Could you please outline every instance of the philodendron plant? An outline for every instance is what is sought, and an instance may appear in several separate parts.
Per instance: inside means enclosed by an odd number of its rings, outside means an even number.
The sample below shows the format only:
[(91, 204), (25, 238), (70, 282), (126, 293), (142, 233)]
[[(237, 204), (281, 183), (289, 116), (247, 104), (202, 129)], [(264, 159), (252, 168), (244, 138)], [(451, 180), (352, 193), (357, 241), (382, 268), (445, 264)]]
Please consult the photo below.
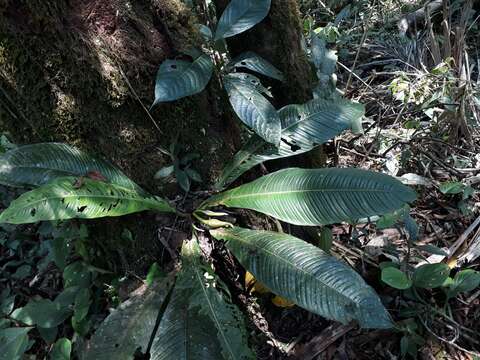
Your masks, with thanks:
[[(316, 226), (354, 220), (392, 212), (415, 199), (415, 193), (395, 179), (386, 175), (358, 169), (310, 169), (288, 168), (262, 177), (254, 181), (215, 195), (203, 202), (193, 214), (209, 231), (215, 239), (222, 241), (243, 266), (273, 292), (312, 312), (344, 323), (355, 320), (364, 328), (388, 328), (394, 325), (377, 295), (353, 269), (309, 243), (288, 234), (234, 227), (220, 218), (226, 213), (215, 210), (219, 207), (252, 209), (293, 225)], [(175, 279), (171, 278), (124, 304), (107, 318), (91, 339), (83, 354), (84, 359), (110, 359), (113, 353), (117, 359), (130, 359), (138, 347), (143, 352), (150, 352), (150, 359), (198, 359), (198, 350), (208, 359), (249, 359), (254, 357), (248, 346), (246, 332), (240, 312), (231, 302), (228, 289), (202, 259), (194, 232), (193, 239), (184, 243), (182, 251), (183, 267)], [(165, 200), (146, 192), (108, 162), (94, 158), (65, 144), (45, 143), (23, 146), (9, 151), (0, 160), (0, 182), (12, 186), (26, 186), (35, 188), (23, 194), (0, 214), (0, 222), (16, 224), (76, 218), (88, 219), (129, 214), (146, 210), (175, 213), (175, 209)], [(215, 329), (216, 336), (211, 336), (211, 329)]]
[[(192, 219), (192, 238), (184, 241), (181, 252), (182, 269), (130, 299), (107, 317), (80, 352), (81, 359), (131, 359), (138, 353), (148, 353), (150, 359), (254, 359), (241, 313), (231, 300), (228, 289), (204, 260), (197, 239), (201, 232), (223, 242), (244, 268), (273, 292), (303, 308), (329, 319), (344, 322), (357, 321), (362, 328), (390, 328), (394, 323), (374, 290), (350, 267), (311, 244), (289, 234), (235, 227), (224, 219), (225, 208), (243, 208), (262, 213), (284, 222), (304, 226), (319, 226), (356, 220), (394, 212), (415, 200), (415, 192), (390, 176), (359, 169), (311, 169), (289, 168), (261, 177), (254, 181), (214, 195), (205, 201), (191, 214), (177, 214)], [(0, 215), (0, 223), (18, 224), (77, 218), (86, 219), (124, 215), (147, 210), (175, 214), (176, 210), (168, 201), (148, 193), (110, 163), (93, 157), (65, 144), (43, 143), (14, 148), (0, 157), (0, 183), (11, 186), (34, 188), (17, 198)], [(357, 128), (364, 113), (363, 106), (340, 97), (330, 80), (337, 57), (320, 41), (312, 41), (312, 56), (321, 84), (332, 85), (332, 92), (315, 91), (313, 100), (301, 105), (289, 105), (277, 111), (261, 94), (269, 92), (250, 74), (225, 71), (243, 67), (279, 79), (281, 74), (264, 60), (253, 54), (245, 54), (236, 61), (222, 65), (222, 78), (235, 111), (243, 122), (255, 132), (224, 171), (215, 187), (220, 191), (247, 170), (264, 161), (289, 156), (308, 151), (336, 136), (344, 130)], [(168, 60), (161, 65), (157, 79), (154, 104), (173, 100), (199, 92), (206, 86), (214, 66), (209, 55), (199, 54), (192, 63)], [(270, 6), (270, 0), (232, 0), (219, 20), (212, 43), (249, 29), (266, 16)]]

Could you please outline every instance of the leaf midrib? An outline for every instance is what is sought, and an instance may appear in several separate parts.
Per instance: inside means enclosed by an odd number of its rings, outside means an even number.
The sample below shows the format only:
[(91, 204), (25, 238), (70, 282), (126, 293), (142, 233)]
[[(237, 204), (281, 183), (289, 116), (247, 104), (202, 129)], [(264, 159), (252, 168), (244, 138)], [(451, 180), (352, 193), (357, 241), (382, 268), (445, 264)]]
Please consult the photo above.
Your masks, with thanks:
[(107, 199), (126, 200), (138, 202), (143, 203), (148, 203), (154, 205), (158, 205), (159, 210), (162, 204), (162, 203), (155, 200), (141, 199), (133, 197), (132, 198), (124, 197), (125, 198), (106, 195), (85, 195), (70, 195), (60, 196), (44, 197), (38, 200), (30, 202), (27, 205), (20, 207), (19, 211), (29, 208), (37, 204), (42, 202), (51, 200), (58, 201), (59, 199), (74, 198), (100, 198)]
[[(393, 190), (368, 189), (348, 188), (339, 189), (335, 188), (324, 188), (322, 189), (303, 189), (299, 190), (279, 191), (273, 191), (261, 193), (251, 193), (243, 194), (232, 196), (224, 196), (219, 200), (221, 204), (225, 201), (233, 200), (249, 197), (256, 196), (254, 197), (262, 196), (285, 195), (298, 193), (327, 192), (337, 192), (344, 193), (342, 192), (364, 193), (368, 192), (381, 193), (391, 193)], [(230, 192), (226, 192), (225, 195), (226, 195)], [(232, 192), (236, 190), (233, 188)]]
[(201, 277), (198, 270), (199, 268), (200, 267), (196, 266), (194, 271), (198, 281), (199, 282), (202, 289), (202, 291), (206, 300), (216, 326), (218, 331), (221, 335), (224, 340), (224, 344), (226, 344), (229, 352), (232, 359), (236, 358), (234, 355), (233, 349), (231, 349), (230, 344), (227, 340), (225, 335), (222, 329), (220, 321), (219, 321), (213, 308), (205, 287)]

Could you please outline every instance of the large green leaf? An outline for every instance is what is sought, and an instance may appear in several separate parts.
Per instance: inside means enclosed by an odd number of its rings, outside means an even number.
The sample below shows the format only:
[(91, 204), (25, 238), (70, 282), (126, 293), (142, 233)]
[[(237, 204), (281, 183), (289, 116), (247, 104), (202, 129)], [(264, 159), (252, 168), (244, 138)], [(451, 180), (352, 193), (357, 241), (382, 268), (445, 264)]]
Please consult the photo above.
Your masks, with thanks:
[(170, 288), (171, 278), (167, 277), (164, 281), (151, 288), (144, 288), (142, 292), (123, 303), (106, 318), (87, 343), (80, 357), (82, 360), (108, 360), (112, 359), (121, 360), (132, 360), (137, 349), (143, 352), (146, 351), (155, 326), (158, 314)]
[(218, 23), (215, 34), (215, 40), (230, 37), (243, 32), (251, 28), (265, 18), (270, 10), (271, 0), (232, 0), (225, 9)]
[(117, 185), (86, 179), (82, 180), (83, 184), (79, 184), (79, 180), (72, 177), (59, 178), (59, 179), (23, 194), (11, 203), (9, 207), (0, 214), (0, 222), (16, 224), (37, 222), (47, 220), (64, 220), (74, 218), (84, 218), (89, 219), (110, 216), (119, 216), (146, 210), (153, 210), (163, 212), (176, 212), (165, 200), (151, 195), (143, 195), (134, 190), (124, 188)]
[(302, 225), (321, 225), (353, 220), (390, 212), (401, 207), (407, 202), (415, 200), (415, 192), (397, 180), (384, 174), (357, 169), (309, 169), (291, 168), (281, 170), (212, 197), (202, 204), (201, 208), (223, 205), (229, 207), (245, 208), (255, 210), (293, 224)]
[(233, 60), (229, 65), (229, 67), (242, 68), (246, 68), (253, 71), (257, 72), (261, 74), (278, 80), (283, 81), (284, 79), (282, 72), (266, 60), (261, 57), (253, 52), (245, 52), (240, 55)]
[(255, 87), (248, 84), (241, 80), (237, 76), (227, 75), (223, 78), (225, 88), (229, 96), (229, 100), (233, 108), (240, 119), (243, 122), (266, 141), (278, 146), (280, 142), (281, 128), (280, 120), (277, 112), (273, 105), (258, 92)]
[(58, 143), (38, 143), (19, 147), (11, 150), (0, 157), (0, 183), (10, 186), (30, 187), (42, 185), (51, 181), (59, 177), (72, 176), (84, 176), (93, 171), (98, 172), (110, 182), (126, 188), (139, 190), (140, 188), (121, 171), (106, 161), (93, 157), (77, 149), (66, 144)]
[(211, 77), (213, 69), (213, 63), (208, 55), (202, 54), (191, 62), (180, 60), (167, 60), (162, 63), (157, 74), (155, 89), (155, 99), (152, 107), (161, 102), (172, 101), (184, 97), (196, 94), (202, 91), (208, 83)]
[(221, 347), (216, 337), (212, 335), (212, 331), (215, 327), (213, 322), (206, 316), (191, 308), (189, 303), (191, 295), (191, 290), (175, 289), (171, 299), (163, 315), (157, 332), (153, 341), (150, 353), (150, 360), (220, 360), (224, 359), (221, 353)]
[[(247, 335), (245, 325), (242, 318), (242, 314), (236, 306), (232, 303), (227, 287), (213, 274), (212, 270), (203, 264), (200, 253), (200, 249), (196, 240), (191, 240), (183, 245), (182, 252), (182, 273), (177, 282), (176, 289), (185, 289), (191, 293), (189, 305), (192, 310), (196, 309), (200, 314), (208, 317), (212, 322), (225, 359), (239, 360), (255, 359), (254, 355), (248, 347)], [(213, 330), (209, 333), (213, 335)]]
[(364, 114), (364, 105), (341, 99), (334, 101), (329, 101), (322, 99), (314, 99), (302, 105), (288, 105), (278, 111), (282, 126), (282, 139), (279, 149), (266, 145), (262, 140), (254, 136), (250, 138), (244, 146), (225, 167), (215, 187), (221, 190), (251, 168), (265, 161), (293, 156), (304, 153), (340, 134), (344, 130), (353, 128), (354, 126)]
[(210, 231), (213, 236), (218, 239), (226, 240), (226, 246), (246, 269), (257, 279), (275, 293), (310, 311), (331, 319), (346, 323), (352, 320), (357, 320), (362, 328), (389, 328), (393, 326), (389, 316), (377, 295), (353, 269), (314, 246), (290, 235), (272, 232), (243, 229), (236, 227), (231, 229), (224, 228)]

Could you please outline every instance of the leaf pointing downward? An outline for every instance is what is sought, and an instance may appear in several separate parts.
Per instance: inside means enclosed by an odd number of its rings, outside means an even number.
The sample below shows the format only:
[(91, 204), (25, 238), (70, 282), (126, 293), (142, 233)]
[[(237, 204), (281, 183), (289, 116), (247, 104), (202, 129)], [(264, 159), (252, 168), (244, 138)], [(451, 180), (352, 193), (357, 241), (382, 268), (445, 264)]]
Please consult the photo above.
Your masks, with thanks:
[(230, 103), (241, 121), (253, 130), (266, 141), (278, 146), (280, 142), (281, 130), (281, 125), (279, 117), (275, 108), (252, 86), (248, 85), (235, 76), (228, 75), (224, 77), (224, 84), (229, 96)]
[(174, 291), (171, 299), (160, 322), (159, 328), (153, 342), (150, 356), (150, 360), (168, 360), (172, 359), (193, 360), (199, 359), (210, 360), (228, 359), (233, 360), (245, 360), (254, 359), (253, 354), (247, 345), (247, 336), (240, 311), (231, 303), (229, 298), (224, 297), (228, 292), (201, 260), (200, 249), (195, 239), (182, 244), (182, 269), (178, 275)]
[(226, 240), (226, 247), (232, 252), (242, 265), (264, 284), (275, 293), (291, 300), (301, 307), (330, 319), (346, 323), (352, 320), (357, 320), (362, 328), (388, 328), (392, 327), (391, 319), (374, 290), (365, 283), (362, 277), (345, 264), (328, 255), (318, 248), (290, 235), (272, 232), (251, 230), (236, 227), (232, 229), (223, 228), (209, 231), (216, 239)]
[(235, 58), (229, 66), (239, 68), (243, 67), (248, 69), (278, 80), (283, 82), (284, 78), (282, 72), (266, 60), (261, 57), (253, 52), (245, 52)]
[(248, 347), (247, 334), (242, 314), (239, 310), (231, 301), (227, 287), (212, 273), (211, 269), (204, 265), (201, 260), (200, 249), (196, 240), (192, 240), (184, 244), (182, 250), (182, 274), (177, 283), (177, 289), (186, 289), (191, 293), (189, 308), (198, 310), (199, 314), (207, 316), (213, 323), (215, 332), (211, 331), (212, 335), (216, 334), (222, 349), (222, 353), (225, 359), (238, 360), (246, 360), (256, 358)]

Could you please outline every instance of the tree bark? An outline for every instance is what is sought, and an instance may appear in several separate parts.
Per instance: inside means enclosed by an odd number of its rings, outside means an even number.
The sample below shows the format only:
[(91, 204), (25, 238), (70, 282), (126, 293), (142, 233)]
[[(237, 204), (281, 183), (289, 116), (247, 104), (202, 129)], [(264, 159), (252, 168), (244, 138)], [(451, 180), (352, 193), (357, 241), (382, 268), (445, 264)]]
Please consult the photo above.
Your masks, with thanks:
[(106, 156), (123, 169), (135, 180), (152, 190), (156, 190), (153, 180), (153, 173), (170, 160), (158, 151), (159, 147), (167, 148), (177, 135), (179, 142), (204, 155), (199, 165), (206, 180), (211, 180), (220, 169), (226, 157), (230, 155), (228, 129), (223, 125), (224, 119), (212, 110), (209, 101), (214, 98), (215, 84), (202, 94), (170, 103), (161, 104), (149, 114), (147, 110), (153, 100), (155, 75), (159, 65), (164, 60), (179, 55), (179, 51), (197, 43), (195, 20), (191, 11), (179, 0), (154, 0), (143, 2), (132, 2), (121, 0), (1, 0), (0, 6), (0, 126), (9, 132), (17, 143), (56, 141), (66, 142)]

